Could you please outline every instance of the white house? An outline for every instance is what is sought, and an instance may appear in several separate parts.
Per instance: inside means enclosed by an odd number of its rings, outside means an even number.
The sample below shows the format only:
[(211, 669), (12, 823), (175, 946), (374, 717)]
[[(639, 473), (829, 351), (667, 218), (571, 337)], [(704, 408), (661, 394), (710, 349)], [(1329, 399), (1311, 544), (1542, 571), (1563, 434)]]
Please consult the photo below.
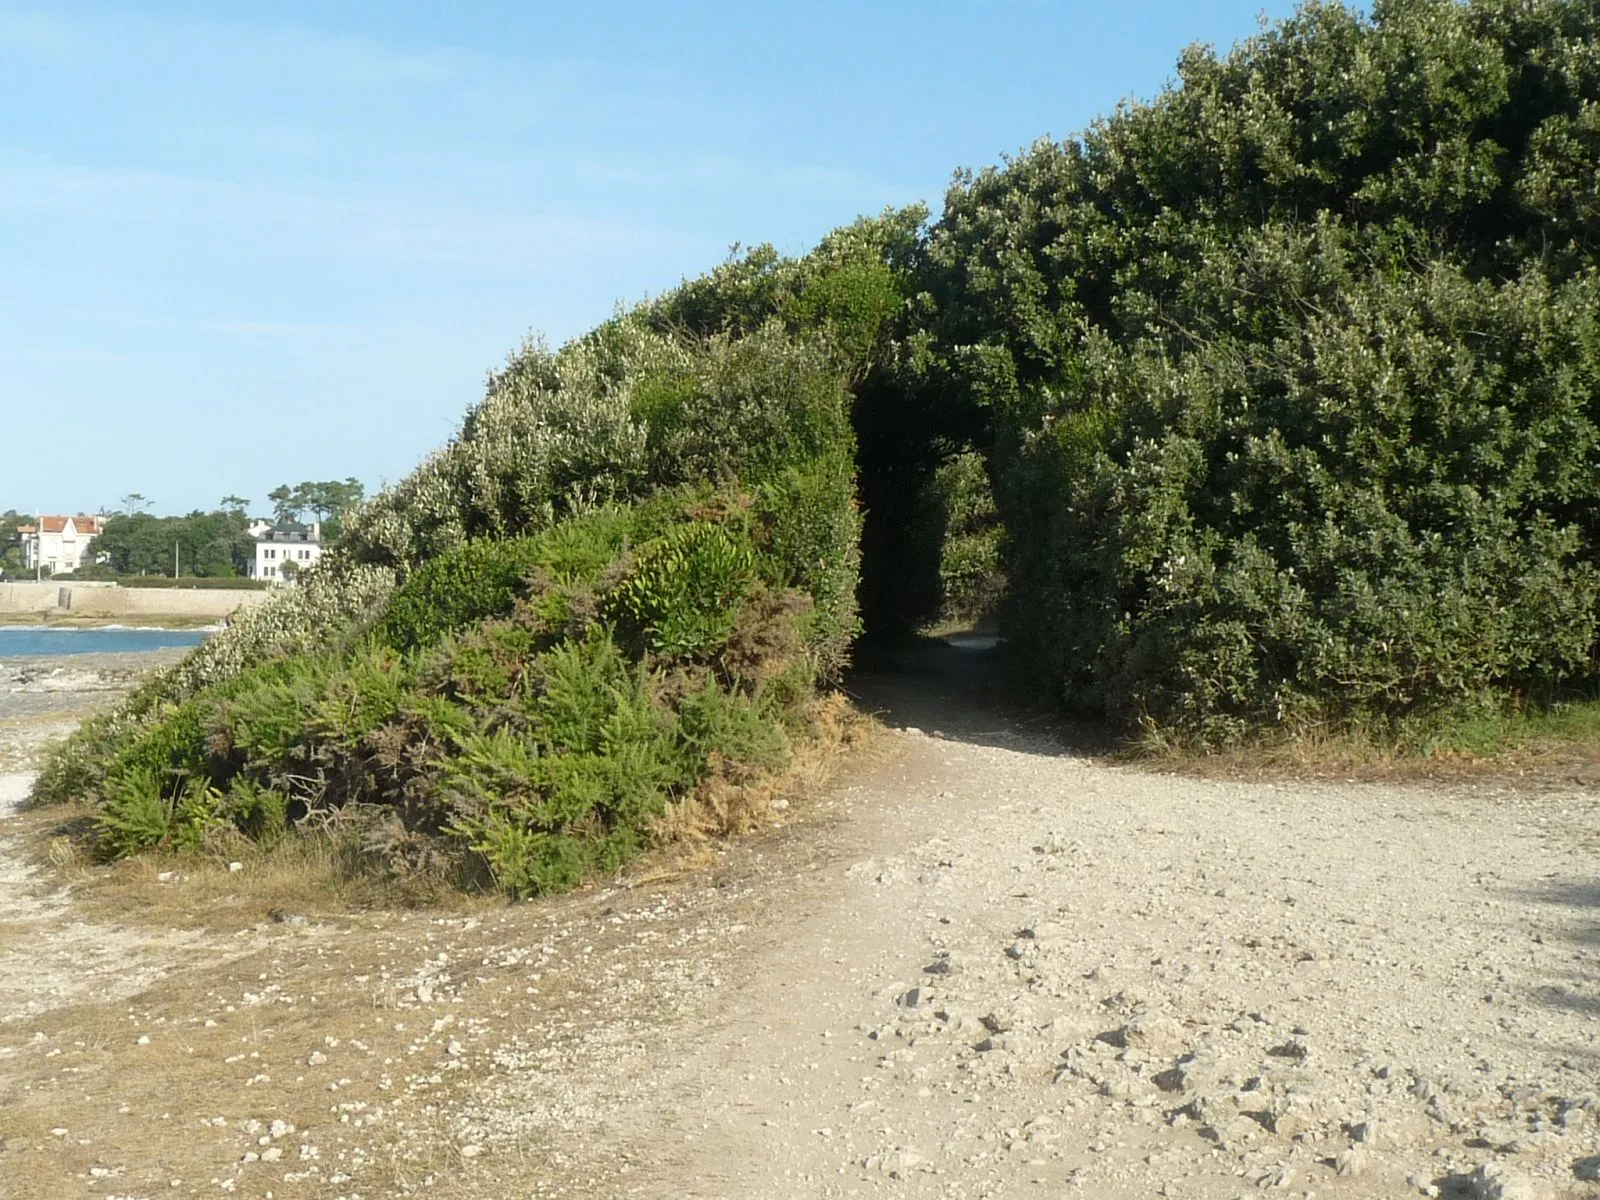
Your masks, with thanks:
[(17, 529), (23, 544), (25, 569), (32, 571), (41, 566), (52, 575), (73, 572), (90, 560), (90, 547), (93, 540), (102, 530), (101, 518), (84, 515), (70, 516), (44, 515), (39, 518), (39, 524), (23, 526)]
[(292, 583), (298, 573), (310, 568), (320, 559), (323, 549), (319, 522), (314, 522), (309, 526), (290, 524), (269, 528), (256, 536), (255, 556), (249, 577), (279, 583)]

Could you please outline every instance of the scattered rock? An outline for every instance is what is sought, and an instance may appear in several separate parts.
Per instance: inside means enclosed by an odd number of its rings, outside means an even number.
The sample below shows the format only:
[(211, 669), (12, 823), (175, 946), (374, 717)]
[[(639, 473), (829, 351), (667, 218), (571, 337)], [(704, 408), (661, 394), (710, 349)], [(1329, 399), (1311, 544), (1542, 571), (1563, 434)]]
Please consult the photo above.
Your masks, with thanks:
[(1541, 1182), (1500, 1162), (1492, 1162), (1483, 1165), (1469, 1177), (1469, 1193), (1473, 1200), (1547, 1200), (1549, 1193)]

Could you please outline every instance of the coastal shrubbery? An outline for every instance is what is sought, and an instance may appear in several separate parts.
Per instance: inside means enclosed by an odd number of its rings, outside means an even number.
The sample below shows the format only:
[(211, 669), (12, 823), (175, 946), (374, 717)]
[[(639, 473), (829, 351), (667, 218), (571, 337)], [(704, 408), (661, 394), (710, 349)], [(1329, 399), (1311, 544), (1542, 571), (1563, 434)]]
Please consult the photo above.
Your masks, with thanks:
[(1121, 731), (1215, 747), (1260, 733), (1356, 724), (1390, 730), (1595, 681), (1600, 560), (1600, 15), (1578, 0), (1382, 0), (1368, 14), (1315, 2), (1226, 55), (1188, 51), (1174, 86), (1062, 143), (1042, 142), (998, 168), (958, 177), (936, 222), (914, 207), (847, 225), (800, 259), (754, 249), (552, 352), (532, 342), (511, 358), (450, 444), (351, 518), (324, 565), (70, 740), (38, 783), (38, 799), (95, 798), (106, 853), (276, 831), (333, 814), (365, 813), (374, 852), (402, 863), (440, 854), (520, 895), (562, 886), (633, 853), (672, 805), (781, 764), (819, 682), (839, 674), (859, 625), (886, 633), (998, 613), (1020, 676), (1062, 703), (1105, 716)]

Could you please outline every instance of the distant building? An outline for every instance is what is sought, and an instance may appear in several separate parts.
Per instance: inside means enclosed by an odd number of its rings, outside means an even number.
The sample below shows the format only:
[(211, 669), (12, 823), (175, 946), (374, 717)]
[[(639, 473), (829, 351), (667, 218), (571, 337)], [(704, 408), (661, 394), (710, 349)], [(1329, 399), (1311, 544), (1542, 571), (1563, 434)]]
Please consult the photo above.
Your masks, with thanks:
[(52, 575), (74, 572), (90, 560), (90, 547), (93, 540), (103, 529), (100, 517), (83, 515), (69, 516), (44, 515), (39, 518), (39, 525), (23, 525), (17, 530), (22, 542), (26, 570), (33, 571), (41, 567)]
[(250, 569), (250, 577), (277, 583), (292, 583), (296, 575), (314, 565), (320, 558), (323, 551), (320, 522), (314, 522), (309, 526), (293, 523), (271, 527), (256, 535), (255, 557)]

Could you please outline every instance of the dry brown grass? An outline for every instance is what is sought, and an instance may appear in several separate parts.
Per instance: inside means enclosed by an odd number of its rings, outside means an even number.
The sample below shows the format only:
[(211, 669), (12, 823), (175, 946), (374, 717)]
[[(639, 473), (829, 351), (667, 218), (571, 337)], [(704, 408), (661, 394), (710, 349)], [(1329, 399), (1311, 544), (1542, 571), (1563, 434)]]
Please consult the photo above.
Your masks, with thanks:
[(1236, 780), (1298, 780), (1447, 785), (1473, 783), (1526, 789), (1589, 786), (1600, 780), (1600, 742), (1583, 730), (1541, 732), (1537, 730), (1489, 739), (1478, 745), (1400, 743), (1368, 734), (1361, 729), (1312, 727), (1294, 732), (1265, 735), (1245, 745), (1219, 750), (1200, 750), (1160, 741), (1126, 747), (1115, 757), (1146, 769), (1205, 778)]
[(710, 838), (740, 835), (769, 823), (775, 812), (787, 808), (792, 799), (822, 787), (837, 769), (841, 756), (862, 745), (870, 736), (874, 727), (872, 720), (855, 710), (841, 693), (833, 693), (816, 701), (811, 717), (813, 735), (793, 745), (789, 765), (779, 772), (745, 772), (730, 764), (713, 760), (710, 779), (683, 801), (670, 805), (667, 813), (656, 822), (655, 837), (659, 843), (699, 842)]
[(356, 865), (349, 845), (337, 832), (310, 832), (284, 838), (269, 847), (232, 837), (216, 852), (201, 854), (149, 853), (106, 865), (94, 859), (92, 833), (94, 810), (87, 806), (34, 810), (16, 819), (12, 826), (22, 835), (28, 856), (56, 885), (72, 889), (75, 909), (88, 919), (162, 928), (183, 927), (230, 933), (291, 916), (319, 919), (350, 913), (427, 908), (446, 912), (489, 901), (461, 891), (441, 876), (425, 873), (397, 876)]

